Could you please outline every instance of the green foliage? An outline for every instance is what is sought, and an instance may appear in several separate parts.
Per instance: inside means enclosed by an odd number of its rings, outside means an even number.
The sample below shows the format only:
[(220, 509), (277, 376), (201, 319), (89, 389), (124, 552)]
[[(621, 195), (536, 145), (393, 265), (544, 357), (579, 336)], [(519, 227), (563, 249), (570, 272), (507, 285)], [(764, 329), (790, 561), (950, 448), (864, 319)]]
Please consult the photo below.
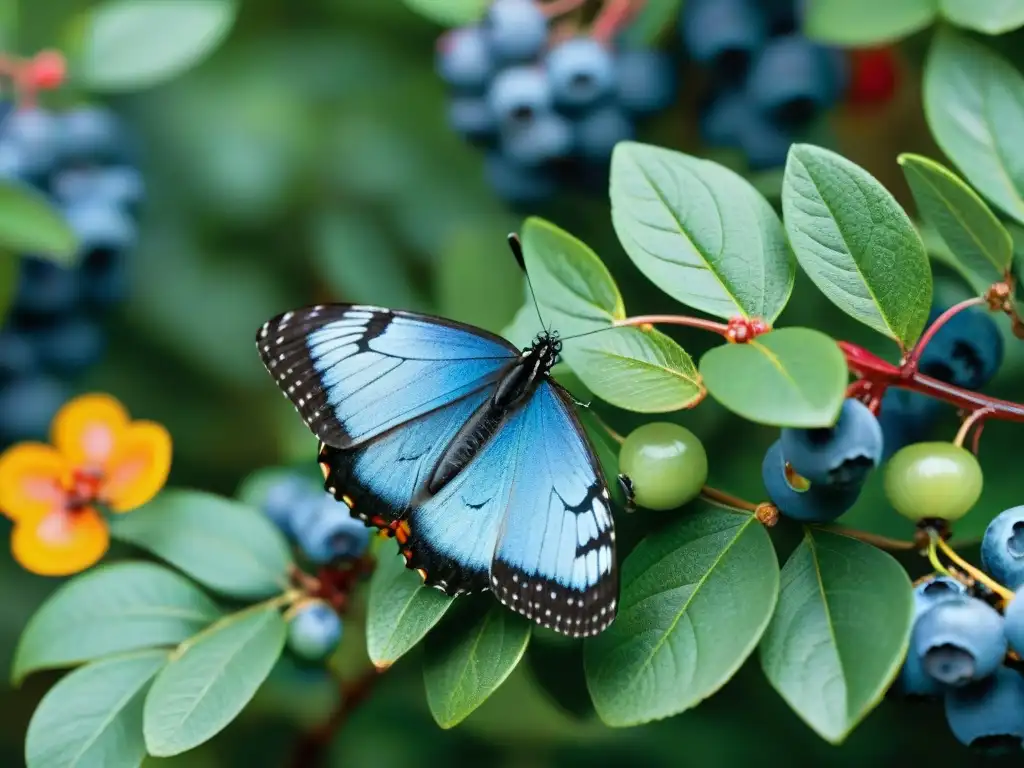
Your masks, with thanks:
[(490, 599), (481, 605), (469, 606), (474, 615), (469, 621), (463, 613), (462, 621), (444, 624), (428, 636), (425, 646), (424, 677), (428, 707), (435, 720), (443, 728), (453, 728), (476, 709), (501, 685), (522, 659), (530, 639), (533, 625), (524, 618)]
[(907, 651), (913, 612), (913, 599), (909, 577), (891, 556), (871, 546), (845, 536), (808, 528), (803, 540), (783, 567), (778, 605), (760, 648), (761, 663), (768, 680), (801, 718), (828, 742), (839, 744), (878, 703), (898, 672)]
[(95, 91), (113, 92), (146, 88), (178, 75), (213, 52), (227, 36), (233, 25), (237, 11), (236, 0), (108, 0), (88, 12), (84, 22), (82, 41), (74, 70), (84, 86)]
[(617, 146), (612, 157), (610, 190), (613, 224), (624, 249), (642, 273), (666, 293), (686, 305), (722, 318), (740, 315), (774, 321), (785, 306), (793, 286), (794, 264), (784, 231), (774, 210), (749, 182), (719, 164), (666, 149), (624, 141)]
[(72, 263), (77, 253), (76, 237), (64, 218), (42, 194), (33, 188), (16, 181), (2, 180), (0, 184), (0, 248), (8, 252), (21, 253), (27, 252), (52, 258), (59, 263), (67, 265)]
[(287, 542), (271, 521), (253, 507), (205, 492), (169, 488), (144, 507), (129, 514), (117, 517), (112, 523), (111, 532), (114, 537), (147, 549), (213, 590), (228, 596), (246, 599), (256, 599), (280, 593), (287, 584), (287, 570), (292, 561)]
[(752, 515), (709, 508), (689, 515), (644, 540), (622, 563), (622, 591), (618, 617), (605, 632), (585, 642), (585, 659), (588, 685), (598, 714), (607, 725), (617, 726), (634, 725), (674, 715), (692, 707), (724, 685), (756, 647), (772, 615), (779, 588), (779, 567), (772, 544), (763, 526)]
[(800, 265), (824, 294), (844, 312), (909, 348), (917, 340), (927, 320), (932, 298), (932, 276), (925, 248), (913, 224), (893, 196), (865, 170), (834, 152), (812, 145), (796, 144), (791, 147), (786, 167), (782, 198), (786, 229)]
[(158, 565), (140, 562), (122, 562), (97, 567), (63, 585), (38, 609), (22, 633), (13, 663), (12, 680), (17, 685), (30, 673), (39, 670), (65, 667), (100, 658), (139, 649), (175, 646), (218, 619), (221, 612), (203, 592), (181, 576)]
[(963, 181), (939, 163), (919, 155), (905, 154), (900, 156), (899, 160), (924, 220), (933, 226), (949, 248), (952, 255), (962, 266), (990, 284), (1002, 280), (1011, 265), (1013, 257), (1013, 243), (1010, 234), (981, 198)]
[(646, 0), (629, 24), (623, 31), (622, 40), (624, 44), (637, 46), (657, 44), (658, 40), (669, 33), (677, 27), (679, 14), (684, 4), (684, 0)]
[(16, 296), (20, 268), (19, 259), (9, 253), (0, 252), (0, 323), (6, 317)]
[[(472, 324), (498, 334), (514, 316), (520, 305), (524, 278), (516, 261), (494, 236), (494, 230), (489, 228), (460, 230), (444, 248), (437, 263), (437, 306), (443, 317)], [(392, 303), (385, 306), (404, 307), (399, 303)]]
[(823, 42), (847, 46), (863, 46), (890, 43), (928, 27), (934, 22), (938, 12), (935, 0), (864, 0), (853, 4), (845, 0), (814, 0), (806, 4), (807, 11), (804, 28), (808, 35)]
[(449, 27), (461, 26), (481, 19), (487, 7), (489, 0), (405, 0), (406, 5), (416, 12), (438, 24)]
[(143, 705), (151, 680), (168, 661), (168, 652), (161, 650), (147, 650), (98, 661), (77, 669), (60, 680), (44, 697), (34, 713), (28, 729), (25, 751), (27, 768), (137, 768), (146, 757), (146, 748), (142, 733)]
[(700, 373), (711, 395), (728, 409), (751, 421), (769, 425), (811, 428), (832, 426), (837, 419), (844, 399), (848, 375), (845, 358), (835, 341), (819, 331), (806, 328), (782, 328), (760, 336), (747, 344), (725, 344), (709, 350), (700, 361)]
[(258, 605), (225, 618), (179, 646), (153, 682), (144, 704), (143, 731), (147, 749), (153, 756), (170, 756), (182, 753), (210, 739), (228, 725), (249, 702), (274, 666), (283, 649), (288, 627), (275, 605)]
[(1024, 2), (1020, 0), (993, 0), (987, 3), (980, 4), (971, 0), (939, 0), (939, 7), (942, 14), (946, 19), (955, 25), (990, 35), (1000, 35), (1024, 26)]
[(419, 574), (407, 568), (403, 557), (393, 552), (386, 554), (378, 549), (377, 563), (370, 585), (366, 624), (367, 650), (371, 661), (379, 668), (390, 666), (417, 644), (444, 615), (455, 600), (439, 590), (425, 586)]

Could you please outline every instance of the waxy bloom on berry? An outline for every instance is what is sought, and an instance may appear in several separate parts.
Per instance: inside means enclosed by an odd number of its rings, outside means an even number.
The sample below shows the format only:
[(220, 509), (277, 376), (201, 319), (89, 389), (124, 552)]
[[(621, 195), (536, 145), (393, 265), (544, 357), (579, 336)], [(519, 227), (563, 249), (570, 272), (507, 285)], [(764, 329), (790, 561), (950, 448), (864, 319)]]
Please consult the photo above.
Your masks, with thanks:
[(102, 511), (121, 513), (137, 508), (154, 497), (166, 482), (171, 460), (171, 439), (164, 426), (148, 421), (131, 421), (124, 407), (113, 397), (90, 393), (67, 402), (51, 423), (51, 445), (40, 443), (21, 443), (0, 454), (0, 510), (15, 523), (11, 544), (14, 557), (25, 569), (41, 575), (58, 576), (76, 573), (96, 563), (108, 549), (109, 533)]

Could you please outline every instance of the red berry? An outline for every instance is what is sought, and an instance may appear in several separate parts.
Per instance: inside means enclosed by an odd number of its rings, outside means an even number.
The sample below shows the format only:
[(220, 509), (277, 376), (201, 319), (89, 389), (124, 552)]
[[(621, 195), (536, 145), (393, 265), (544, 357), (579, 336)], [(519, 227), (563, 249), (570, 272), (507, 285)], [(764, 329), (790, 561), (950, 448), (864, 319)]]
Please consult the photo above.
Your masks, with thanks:
[(873, 104), (884, 103), (892, 98), (896, 90), (898, 78), (898, 65), (895, 53), (890, 47), (879, 49), (859, 49), (850, 52), (851, 78), (848, 96), (850, 102), (856, 104)]
[(37, 88), (46, 90), (59, 87), (64, 81), (66, 74), (66, 61), (63, 55), (59, 51), (51, 50), (45, 50), (35, 54), (29, 65), (28, 76), (30, 83)]

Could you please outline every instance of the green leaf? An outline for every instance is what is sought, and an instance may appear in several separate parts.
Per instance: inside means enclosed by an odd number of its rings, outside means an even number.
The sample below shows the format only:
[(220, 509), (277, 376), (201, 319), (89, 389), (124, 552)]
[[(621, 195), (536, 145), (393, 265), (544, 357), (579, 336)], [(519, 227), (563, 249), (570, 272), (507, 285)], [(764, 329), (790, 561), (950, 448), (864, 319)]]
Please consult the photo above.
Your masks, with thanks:
[(781, 222), (768, 202), (743, 177), (715, 163), (678, 152), (633, 142), (621, 142), (613, 151), (610, 188), (613, 223), (621, 244), (642, 273), (669, 295), (687, 305), (722, 318), (742, 315), (774, 321), (786, 304), (793, 286), (795, 267)]
[(406, 5), (417, 13), (434, 22), (447, 27), (454, 27), (461, 26), (478, 21), (482, 18), (490, 0), (405, 0)]
[(708, 508), (683, 518), (643, 540), (623, 563), (621, 603), (617, 618), (605, 632), (585, 642), (585, 662), (589, 689), (599, 716), (606, 724), (617, 727), (635, 725), (675, 715), (692, 707), (721, 688), (754, 650), (772, 615), (779, 588), (779, 566), (768, 533), (753, 515)]
[(12, 668), (12, 681), (16, 686), (32, 671), (72, 666), (100, 657), (156, 646), (174, 646), (220, 618), (220, 611), (203, 592), (183, 577), (159, 565), (141, 562), (124, 562), (111, 565), (101, 565), (65, 583), (48, 598), (29, 621), (19, 641)]
[[(493, 230), (460, 229), (443, 249), (436, 270), (438, 293), (437, 303), (440, 314), (446, 318), (471, 324), (496, 333), (511, 321), (519, 307), (524, 277), (518, 265), (507, 249), (497, 249)], [(392, 304), (383, 306), (402, 306)]]
[(853, 4), (847, 0), (814, 0), (805, 4), (806, 12), (804, 30), (808, 36), (823, 42), (846, 46), (861, 46), (894, 42), (930, 26), (935, 20), (938, 13), (936, 0), (862, 0)]
[(65, 219), (43, 194), (29, 186), (13, 180), (0, 180), (0, 248), (11, 253), (29, 253), (50, 258), (64, 265), (72, 265), (78, 246), (75, 235)]
[(230, 724), (252, 698), (276, 663), (283, 649), (287, 633), (287, 624), (274, 605), (258, 605), (227, 617), (207, 630), (182, 644), (156, 678), (145, 701), (143, 728), (147, 750), (154, 756), (162, 757), (180, 754), (210, 739)]
[(791, 147), (786, 167), (782, 199), (786, 229), (797, 258), (806, 273), (834, 304), (851, 316), (910, 349), (923, 330), (930, 310), (933, 281), (926, 250), (909, 217), (891, 194), (875, 178), (854, 163), (829, 150), (806, 144), (795, 144)]
[(20, 267), (20, 260), (10, 253), (0, 252), (0, 324), (4, 321), (16, 297)]
[(1024, 2), (1020, 0), (988, 0), (984, 3), (979, 3), (975, 0), (939, 0), (940, 9), (944, 17), (956, 25), (989, 35), (1000, 35), (1018, 28), (1024, 25)]
[(152, 552), (215, 591), (237, 598), (256, 599), (279, 593), (287, 586), (287, 570), (292, 561), (288, 544), (274, 524), (258, 510), (236, 501), (201, 491), (170, 489), (164, 491), (143, 507), (127, 515), (116, 517), (111, 524), (111, 534), (116, 538), (136, 545)]
[(1002, 280), (1013, 259), (1013, 244), (1010, 234), (981, 198), (962, 180), (939, 163), (919, 155), (904, 153), (898, 158), (923, 218), (934, 227), (954, 255), (966, 268), (984, 278), (989, 284)]
[(425, 644), (424, 676), (428, 706), (436, 722), (444, 729), (456, 726), (494, 693), (518, 664), (525, 652), (531, 636), (532, 624), (522, 617), (494, 601), (482, 602), (482, 606), (473, 606), (474, 620), (470, 627), (460, 622), (448, 622), (427, 637)]
[(436, 589), (424, 586), (422, 578), (407, 567), (401, 554), (380, 552), (370, 584), (366, 623), (367, 647), (369, 657), (377, 668), (386, 668), (414, 647), (444, 615), (455, 599)]
[(943, 29), (936, 34), (926, 64), (924, 80), (924, 97), (926, 117), (934, 139), (971, 185), (991, 202), (1018, 221), (1024, 222), (1024, 161), (1014, 138), (1024, 132), (1024, 80), (1014, 67), (981, 44), (951, 30)]
[(839, 744), (878, 703), (898, 673), (908, 646), (913, 610), (912, 586), (905, 572), (892, 557), (878, 549), (854, 539), (821, 530), (807, 529), (804, 539), (782, 569), (781, 590), (775, 614), (760, 647), (761, 664), (770, 683), (805, 722), (830, 743)]
[(683, 2), (683, 0), (647, 0), (622, 32), (622, 45), (627, 46), (643, 46), (653, 44), (667, 31), (676, 27)]
[(211, 54), (227, 36), (233, 26), (237, 12), (237, 3), (232, 0), (108, 0), (88, 13), (79, 62), (72, 69), (89, 90), (111, 92), (146, 88), (179, 75)]
[(25, 753), (28, 768), (134, 768), (141, 765), (147, 754), (142, 732), (143, 705), (149, 682), (168, 661), (167, 651), (151, 650), (99, 661), (80, 668), (63, 677), (43, 698), (32, 717), (26, 738)]
[(700, 372), (710, 394), (729, 410), (753, 422), (769, 425), (808, 428), (831, 426), (836, 422), (845, 396), (848, 374), (845, 358), (837, 343), (828, 336), (816, 330), (804, 328), (782, 328), (760, 336), (746, 344), (723, 344), (708, 351), (701, 359)]

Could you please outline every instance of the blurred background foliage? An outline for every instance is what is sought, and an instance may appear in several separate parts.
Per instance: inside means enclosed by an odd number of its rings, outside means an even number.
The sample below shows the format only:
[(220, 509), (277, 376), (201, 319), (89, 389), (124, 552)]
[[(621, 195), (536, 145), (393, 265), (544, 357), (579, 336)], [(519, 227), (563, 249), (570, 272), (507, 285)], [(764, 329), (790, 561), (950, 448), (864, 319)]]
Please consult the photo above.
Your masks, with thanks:
[[(434, 312), (500, 331), (523, 302), (524, 285), (503, 241), (523, 217), (502, 205), (484, 181), (481, 156), (450, 131), (445, 120), (445, 89), (433, 70), (434, 45), (440, 30), (397, 0), (245, 0), (229, 39), (209, 60), (168, 83), (108, 101), (138, 134), (149, 193), (139, 245), (131, 263), (133, 290), (112, 324), (110, 350), (77, 388), (111, 392), (136, 416), (164, 422), (176, 440), (171, 484), (233, 494), (247, 473), (268, 465), (314, 462), (316, 445), (261, 367), (253, 342), (258, 325), (277, 312), (316, 301), (352, 301)], [(341, 730), (331, 749), (331, 765), (355, 767), (488, 763), (501, 766), (745, 766), (785, 762), (788, 766), (901, 766), (910, 760), (966, 766), (973, 760), (951, 737), (936, 703), (885, 702), (839, 749), (820, 741), (766, 685), (754, 660), (715, 698), (680, 717), (638, 728), (617, 731), (601, 726), (585, 701), (553, 701), (536, 683), (545, 677), (579, 674), (577, 652), (538, 634), (524, 663), (492, 699), (454, 731), (440, 731), (426, 709), (416, 652), (397, 664)], [(325, 718), (338, 694), (328, 676), (285, 659), (252, 707), (213, 742), (176, 760), (149, 760), (153, 767), (287, 766), (299, 735)], [(895, 155), (907, 150), (942, 159), (923, 122), (919, 72), (928, 32), (900, 44), (901, 84), (892, 102), (870, 107), (841, 106), (812, 137), (867, 167), (913, 210)], [(761, 499), (760, 461), (776, 432), (738, 421), (709, 399), (694, 411), (670, 415), (700, 435), (709, 451), (711, 484), (753, 500)], [(680, 310), (631, 266), (611, 229), (604, 187), (531, 209), (585, 240), (606, 260), (634, 314)], [(1020, 425), (992, 423), (986, 429), (980, 458), (987, 473), (984, 497), (958, 534), (977, 537), (995, 512), (1020, 502)], [(7, 667), (24, 621), (59, 582), (26, 574), (4, 554), (0, 556), (0, 666)], [(793, 299), (777, 325), (808, 325), (867, 346), (892, 360), (896, 351), (835, 308), (799, 273)], [(90, 5), (80, 0), (22, 2), (17, 45), (23, 54), (73, 41), (75, 21)], [(0, 694), (0, 765), (21, 765), (24, 734), (32, 709), (56, 677), (43, 674)], [(640, 139), (736, 164), (735, 158), (705, 151), (696, 140), (698, 73), (687, 72), (680, 104), (645, 128)], [(906, 539), (912, 528), (886, 505), (878, 472), (843, 523)], [(1007, 361), (990, 392), (1018, 400), (1024, 391), (1024, 344), (1012, 342), (1004, 316), (997, 317), (1008, 338)], [(346, 639), (335, 663), (355, 672), (367, 666), (358, 606), (346, 620)], [(970, 290), (938, 264), (940, 301), (952, 302)], [(695, 332), (671, 332), (695, 358), (717, 340)], [(626, 432), (643, 418), (594, 404), (614, 427)], [(658, 514), (640, 512), (628, 525), (642, 531), (658, 524)], [(1021, 52), (1019, 33), (998, 39), (1002, 50)], [(768, 173), (757, 180), (772, 200), (779, 176)], [(957, 420), (951, 410), (936, 432), (950, 438)], [(78, 96), (72, 87), (53, 98), (54, 106)], [(921, 574), (921, 564), (908, 557), (912, 577)]]

